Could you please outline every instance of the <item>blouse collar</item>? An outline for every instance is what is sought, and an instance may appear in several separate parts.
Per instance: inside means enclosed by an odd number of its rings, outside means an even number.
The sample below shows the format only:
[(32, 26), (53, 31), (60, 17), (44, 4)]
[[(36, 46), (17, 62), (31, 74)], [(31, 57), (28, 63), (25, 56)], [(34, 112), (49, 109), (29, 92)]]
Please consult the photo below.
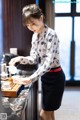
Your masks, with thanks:
[(43, 37), (41, 36), (46, 35), (48, 28), (49, 27), (45, 24), (44, 23), (44, 28), (42, 32), (39, 34), (38, 33), (38, 37)]

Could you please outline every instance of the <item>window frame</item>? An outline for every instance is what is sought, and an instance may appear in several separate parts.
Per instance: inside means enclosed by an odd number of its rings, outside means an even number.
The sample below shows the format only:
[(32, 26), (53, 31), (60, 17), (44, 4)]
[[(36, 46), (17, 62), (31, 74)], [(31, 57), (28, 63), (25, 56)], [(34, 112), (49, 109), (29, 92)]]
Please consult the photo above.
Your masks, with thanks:
[[(76, 83), (74, 82), (79, 83), (79, 84), (76, 85), (80, 85), (80, 84), (80, 80), (76, 81), (78, 80), (75, 80), (75, 75), (74, 77), (75, 73), (75, 46), (74, 33), (74, 19), (77, 15), (77, 17), (80, 16), (80, 12), (76, 12), (76, 0), (72, 0), (71, 0), (71, 4), (70, 2), (71, 8), (71, 12), (69, 13), (55, 13), (55, 17), (72, 17), (72, 36), (71, 45), (72, 45), (70, 49), (71, 49), (71, 51), (70, 55), (71, 53), (70, 58), (70, 63), (71, 61), (70, 68), (70, 76), (71, 76), (70, 80), (67, 81), (67, 83), (72, 84)], [(74, 3), (72, 2), (74, 1)]]

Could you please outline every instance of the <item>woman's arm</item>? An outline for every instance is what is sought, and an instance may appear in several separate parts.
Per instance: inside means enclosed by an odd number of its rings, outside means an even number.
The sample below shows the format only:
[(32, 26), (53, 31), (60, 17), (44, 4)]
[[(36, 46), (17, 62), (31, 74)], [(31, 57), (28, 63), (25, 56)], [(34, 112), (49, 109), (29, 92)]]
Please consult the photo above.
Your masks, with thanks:
[(11, 60), (9, 63), (9, 65), (14, 65), (18, 62), (21, 64), (36, 64), (38, 61), (37, 48), (37, 44), (35, 39), (33, 38), (35, 37), (32, 37), (32, 41), (31, 45), (33, 45), (31, 47), (30, 56), (25, 56), (27, 57), (22, 56), (19, 56), (12, 59)]
[(45, 56), (46, 56), (44, 63), (42, 63), (44, 64), (40, 66), (35, 73), (30, 76), (29, 79), (33, 79), (39, 76), (41, 76), (50, 70), (52, 66), (51, 65), (53, 64), (56, 51), (58, 49), (59, 45), (59, 41), (57, 37), (56, 38), (56, 34), (53, 35), (47, 38), (47, 49), (46, 47), (47, 51)]

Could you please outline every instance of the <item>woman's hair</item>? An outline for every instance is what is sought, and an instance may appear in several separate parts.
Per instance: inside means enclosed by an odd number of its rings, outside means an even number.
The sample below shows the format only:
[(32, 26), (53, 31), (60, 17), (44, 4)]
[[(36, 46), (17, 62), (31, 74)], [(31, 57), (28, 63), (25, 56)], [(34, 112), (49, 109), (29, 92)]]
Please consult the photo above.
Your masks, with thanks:
[(39, 8), (40, 7), (35, 4), (29, 4), (31, 5), (26, 5), (22, 10), (22, 21), (24, 26), (31, 21), (31, 18), (39, 19), (41, 17), (42, 13), (42, 10)]

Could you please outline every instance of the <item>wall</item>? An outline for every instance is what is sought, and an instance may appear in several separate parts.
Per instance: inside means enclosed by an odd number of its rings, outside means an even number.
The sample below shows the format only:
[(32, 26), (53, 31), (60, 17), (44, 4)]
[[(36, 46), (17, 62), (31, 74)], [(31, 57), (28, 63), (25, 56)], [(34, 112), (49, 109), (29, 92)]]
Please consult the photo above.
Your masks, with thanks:
[(26, 6), (24, 5), (35, 3), (35, 0), (2, 0), (2, 9), (3, 13), (2, 11), (3, 19), (3, 47), (4, 53), (9, 53), (9, 49), (15, 47), (19, 48), (18, 49), (19, 56), (20, 55), (28, 55), (30, 50), (31, 42), (32, 32), (27, 29), (23, 27), (22, 22), (22, 17), (21, 15), (23, 6)]
[[(21, 16), (23, 6), (26, 6), (24, 5), (35, 3), (36, 0), (2, 0), (2, 7), (3, 23), (3, 49), (4, 53), (9, 53), (9, 49), (15, 47), (19, 48), (18, 49), (19, 56), (20, 55), (29, 55), (29, 53), (31, 45), (31, 41), (32, 35), (33, 33), (27, 29), (23, 27), (22, 22), (22, 14)], [(46, 18), (46, 22), (48, 25), (49, 26), (53, 28), (53, 8), (51, 0), (47, 1), (49, 0), (42, 1), (44, 0), (39, 0), (39, 5), (41, 9), (42, 9), (44, 14)]]
[(54, 8), (54, 3), (53, 5), (52, 0), (44, 0), (46, 1), (45, 4), (45, 12), (46, 20), (46, 24), (53, 29), (54, 29), (54, 15), (55, 17)]

